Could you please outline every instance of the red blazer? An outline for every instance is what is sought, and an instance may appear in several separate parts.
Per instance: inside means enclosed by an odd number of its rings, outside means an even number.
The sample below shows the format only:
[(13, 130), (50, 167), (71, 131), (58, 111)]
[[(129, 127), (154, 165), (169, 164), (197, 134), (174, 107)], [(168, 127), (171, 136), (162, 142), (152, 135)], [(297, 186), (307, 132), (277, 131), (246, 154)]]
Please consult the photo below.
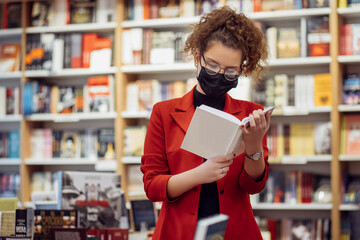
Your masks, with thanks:
[[(167, 199), (167, 181), (173, 175), (192, 169), (203, 163), (203, 158), (179, 148), (180, 147), (194, 112), (193, 97), (194, 89), (181, 98), (173, 99), (155, 104), (152, 111), (145, 141), (141, 170), (144, 174), (143, 178), (145, 191), (150, 200), (163, 202), (158, 221), (154, 233), (153, 239), (176, 240), (192, 240), (196, 229), (198, 209), (201, 185), (195, 187), (174, 200)], [(262, 239), (259, 229), (255, 221), (249, 199), (249, 194), (259, 193), (264, 188), (268, 175), (269, 167), (268, 160), (268, 150), (265, 136), (263, 140), (264, 157), (266, 168), (263, 180), (256, 182), (248, 176), (243, 167), (244, 159), (244, 153), (234, 159), (227, 176), (217, 181), (220, 212), (229, 216), (229, 220), (225, 238), (229, 240), (236, 239)], [(226, 97), (224, 111), (232, 114), (240, 119), (247, 117), (252, 111), (263, 107), (258, 104), (232, 99), (227, 93)]]

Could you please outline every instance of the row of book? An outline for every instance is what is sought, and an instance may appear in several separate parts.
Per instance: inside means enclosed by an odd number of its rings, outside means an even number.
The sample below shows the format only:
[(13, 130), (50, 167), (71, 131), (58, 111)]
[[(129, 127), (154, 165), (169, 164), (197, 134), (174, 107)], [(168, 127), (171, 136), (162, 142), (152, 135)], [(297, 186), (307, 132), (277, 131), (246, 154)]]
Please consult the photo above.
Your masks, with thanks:
[(258, 194), (251, 196), (252, 205), (255, 205), (259, 203), (285, 203), (290, 204), (313, 203), (331, 203), (332, 201), (330, 181), (330, 176), (317, 174), (311, 172), (299, 171), (292, 171), (287, 172), (283, 171), (270, 171), (265, 188)]
[(286, 108), (288, 109), (305, 110), (305, 111), (314, 107), (325, 106), (331, 106), (332, 99), (331, 86), (331, 76), (328, 72), (323, 74), (305, 75), (295, 75), (278, 74), (266, 79), (256, 84), (252, 90), (251, 97), (252, 95), (252, 101), (257, 102), (264, 106), (277, 106), (276, 112)]
[(175, 98), (181, 97), (187, 92), (194, 87), (196, 83), (196, 79), (190, 77), (187, 81), (181, 80), (169, 82), (161, 82), (155, 79), (142, 80), (140, 79), (133, 82), (128, 83), (126, 91), (127, 91), (126, 110), (130, 112), (144, 111), (151, 111), (154, 104), (160, 101)]
[(257, 222), (262, 234), (264, 240), (284, 239), (288, 239), (297, 240), (303, 239), (330, 240), (331, 238), (331, 220), (328, 218), (299, 219), (296, 218), (292, 219), (287, 218), (277, 219), (272, 219), (256, 217)]
[(113, 33), (105, 36), (94, 33), (67, 33), (63, 34), (44, 33), (40, 34), (31, 34), (27, 35), (26, 52), (26, 56), (25, 61), (27, 70), (46, 70), (54, 72), (58, 72), (65, 68), (83, 68), (98, 69), (102, 70), (110, 68), (112, 65), (112, 57)]
[(126, 20), (141, 20), (161, 18), (188, 17), (200, 15), (207, 13), (219, 7), (224, 3), (242, 12), (246, 13), (266, 11), (271, 11), (291, 9), (316, 8), (325, 7), (329, 7), (329, 1), (293, 0), (275, 0), (271, 1), (261, 0), (229, 0), (225, 1), (215, 0), (185, 0), (167, 1), (145, 0), (140, 0), (132, 1), (128, 0), (127, 3)]
[(103, 159), (107, 159), (111, 160), (115, 159), (115, 142), (114, 129), (112, 128), (91, 129), (79, 130), (57, 130), (45, 128), (43, 129), (33, 129), (31, 133), (31, 158), (36, 159), (69, 158)]
[[(48, 0), (46, 1), (39, 1), (31, 2), (28, 10), (29, 22), (29, 26), (61, 26), (69, 24), (96, 23), (116, 22), (116, 0), (72, 0), (66, 1), (60, 0), (52, 1)], [(10, 2), (0, 3), (0, 29), (15, 28), (21, 27), (22, 11), (22, 2)]]
[(269, 161), (274, 162), (281, 162), (286, 161), (281, 157), (286, 156), (310, 156), (324, 154), (331, 154), (331, 133), (332, 131), (331, 122), (318, 122), (314, 123), (306, 123), (272, 124), (267, 134), (267, 142), (269, 150)]
[(8, 87), (0, 86), (0, 116), (11, 115), (15, 115), (20, 114), (19, 107), (19, 87)]
[(48, 239), (58, 240), (65, 239), (101, 239), (124, 240), (129, 239), (129, 228), (109, 227), (104, 226), (96, 228), (89, 228), (82, 226), (81, 220), (82, 222), (81, 212), (77, 210), (52, 210), (16, 209), (14, 210), (1, 212), (1, 229), (0, 233), (3, 239), (43, 240)]
[(359, 212), (350, 212), (346, 214), (343, 214), (341, 217), (341, 227), (340, 225), (341, 240), (346, 240), (359, 239), (360, 237), (360, 231), (358, 225), (359, 227), (360, 221), (360, 216)]
[(0, 198), (12, 198), (17, 197), (18, 192), (20, 184), (20, 177), (19, 173), (15, 172), (0, 172)]
[(345, 24), (340, 26), (339, 43), (340, 46), (339, 51), (340, 55), (360, 55), (360, 24)]
[(330, 52), (330, 46), (331, 36), (329, 30), (329, 16), (320, 16), (318, 17), (313, 17), (301, 20), (302, 22), (300, 26), (296, 28), (292, 27), (284, 27), (266, 26), (260, 23), (257, 23), (263, 31), (267, 39), (270, 53), (270, 59), (285, 58), (308, 57), (329, 56)]
[(5, 43), (7, 42), (0, 44), (1, 45), (0, 54), (0, 73), (11, 72), (15, 72), (20, 70), (20, 50), (21, 48), (19, 43)]
[(0, 131), (0, 158), (19, 158), (20, 154), (20, 135), (19, 130), (9, 130), (7, 131)]
[(36, 81), (27, 82), (24, 84), (23, 101), (24, 115), (29, 115), (39, 113), (79, 113), (100, 112), (104, 113), (109, 112), (114, 112), (115, 108), (114, 79), (113, 75), (109, 75), (105, 76), (96, 76), (88, 78), (85, 85), (69, 86), (64, 86), (52, 85)]
[(355, 7), (359, 7), (360, 5), (360, 1), (358, 0), (339, 0), (338, 3), (338, 7), (340, 8)]
[(29, 23), (30, 26), (61, 26), (69, 24), (100, 23), (112, 22), (116, 21), (116, 0), (74, 0), (66, 1), (58, 0), (52, 1), (46, 0), (48, 1), (39, 1), (31, 2), (28, 16), (30, 16)]
[(340, 154), (351, 155), (360, 155), (360, 115), (358, 114), (345, 114), (342, 116), (341, 129), (340, 150)]
[(156, 31), (152, 29), (132, 28), (130, 29), (124, 29), (122, 33), (122, 62), (124, 65), (153, 64), (168, 64), (178, 62), (185, 62), (185, 55), (182, 53), (188, 33), (184, 32), (162, 31)]

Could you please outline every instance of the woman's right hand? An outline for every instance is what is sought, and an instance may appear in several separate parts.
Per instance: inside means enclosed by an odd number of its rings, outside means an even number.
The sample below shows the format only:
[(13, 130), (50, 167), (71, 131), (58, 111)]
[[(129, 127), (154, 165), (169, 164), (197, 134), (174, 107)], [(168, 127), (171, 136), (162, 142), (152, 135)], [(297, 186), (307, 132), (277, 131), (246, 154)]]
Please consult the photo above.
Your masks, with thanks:
[(215, 157), (210, 159), (208, 159), (202, 164), (198, 166), (196, 170), (197, 170), (199, 175), (201, 183), (210, 183), (218, 180), (222, 178), (226, 175), (229, 170), (230, 165), (233, 163), (234, 154), (230, 154), (228, 155)]

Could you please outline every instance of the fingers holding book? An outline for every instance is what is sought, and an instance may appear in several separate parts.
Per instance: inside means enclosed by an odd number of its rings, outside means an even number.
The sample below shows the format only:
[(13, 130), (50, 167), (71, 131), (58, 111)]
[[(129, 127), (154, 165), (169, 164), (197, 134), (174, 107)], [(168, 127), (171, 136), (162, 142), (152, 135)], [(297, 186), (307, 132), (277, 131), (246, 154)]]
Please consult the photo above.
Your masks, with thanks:
[(203, 181), (203, 183), (210, 183), (218, 180), (226, 176), (230, 168), (230, 166), (233, 162), (234, 155), (232, 154), (228, 154), (230, 155), (221, 156), (212, 158), (207, 160), (202, 164), (199, 167), (200, 172), (199, 173)]

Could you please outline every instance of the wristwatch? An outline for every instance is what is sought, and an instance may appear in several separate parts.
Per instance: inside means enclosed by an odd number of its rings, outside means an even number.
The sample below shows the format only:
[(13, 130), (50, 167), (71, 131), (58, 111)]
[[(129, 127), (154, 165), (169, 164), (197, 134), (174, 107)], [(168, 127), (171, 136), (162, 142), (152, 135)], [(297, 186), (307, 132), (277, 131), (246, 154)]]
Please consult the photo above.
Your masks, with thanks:
[(263, 152), (257, 152), (251, 155), (249, 155), (245, 152), (246, 157), (248, 157), (248, 158), (256, 161), (260, 159), (263, 155)]

